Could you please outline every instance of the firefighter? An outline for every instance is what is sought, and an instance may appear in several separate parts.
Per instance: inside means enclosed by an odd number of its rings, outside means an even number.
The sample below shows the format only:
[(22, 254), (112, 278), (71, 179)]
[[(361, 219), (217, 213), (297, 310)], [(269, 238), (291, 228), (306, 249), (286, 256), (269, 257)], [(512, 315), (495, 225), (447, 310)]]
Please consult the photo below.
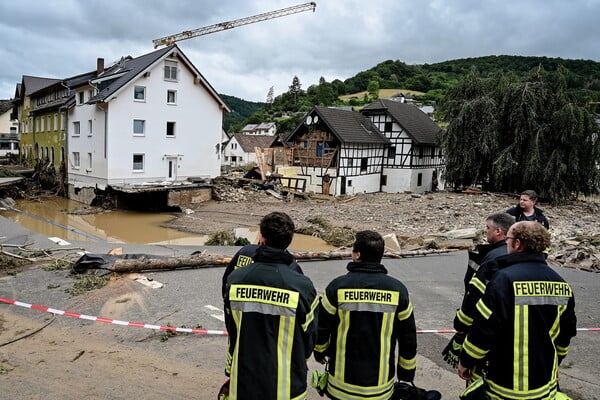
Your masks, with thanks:
[(516, 222), (510, 229), (506, 238), (508, 254), (496, 259), (500, 268), (488, 284), (484, 294), (477, 304), (478, 314), (464, 342), (457, 371), (461, 378), (468, 381), (472, 379), (470, 370), (477, 364), (487, 361), (487, 373), (467, 387), (461, 398), (476, 398), (476, 392), (482, 392), (492, 400), (509, 399), (521, 399), (538, 400), (555, 399), (558, 392), (558, 366), (568, 352), (571, 338), (576, 335), (576, 320), (572, 288), (555, 271), (548, 266), (543, 252), (550, 244), (550, 235), (543, 225), (536, 222)]
[(487, 243), (478, 246), (478, 263), (474, 262), (474, 257), (470, 256), (465, 279), (469, 279), (460, 309), (458, 310), (454, 319), (454, 328), (457, 332), (442, 352), (445, 361), (455, 369), (457, 366), (463, 340), (470, 327), (477, 312), (475, 305), (482, 296), (485, 290), (485, 286), (496, 271), (497, 267), (494, 261), (497, 257), (507, 255), (507, 248), (505, 239), (508, 231), (515, 221), (514, 217), (506, 213), (496, 213), (490, 215), (486, 218), (484, 232)]
[(291, 242), (294, 231), (294, 223), (286, 213), (274, 212), (264, 216), (260, 223), (260, 246), (253, 258), (253, 263), (232, 272), (227, 279), (224, 301), (225, 322), (229, 335), (229, 342), (225, 373), (231, 379), (220, 392), (227, 393), (230, 400), (261, 399), (305, 399), (307, 395), (307, 367), (306, 360), (310, 357), (314, 344), (316, 332), (316, 322), (315, 313), (318, 302), (315, 289), (309, 278), (289, 268), (289, 258), (285, 250)]
[[(415, 320), (407, 289), (401, 281), (387, 275), (387, 270), (381, 263), (384, 250), (384, 240), (378, 233), (371, 231), (357, 232), (352, 251), (352, 261), (347, 265), (348, 273), (338, 277), (329, 284), (321, 298), (317, 341), (314, 351), (315, 360), (328, 366), (326, 392), (331, 399), (357, 399), (361, 398), (388, 399), (393, 395), (395, 376), (402, 381), (411, 382), (415, 376), (417, 343)], [(398, 345), (398, 362), (394, 357)]]

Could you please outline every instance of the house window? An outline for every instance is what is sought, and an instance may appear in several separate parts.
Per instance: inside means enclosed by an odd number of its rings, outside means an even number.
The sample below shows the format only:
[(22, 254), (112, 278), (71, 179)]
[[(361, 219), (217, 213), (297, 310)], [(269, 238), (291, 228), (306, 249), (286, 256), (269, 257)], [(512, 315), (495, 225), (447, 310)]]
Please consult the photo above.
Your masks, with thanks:
[(231, 149), (233, 150), (237, 149), (237, 143), (231, 143)]
[(135, 86), (134, 89), (134, 100), (137, 101), (145, 101), (145, 96), (146, 88), (142, 86)]
[(166, 135), (169, 136), (175, 136), (175, 127), (176, 123), (174, 122), (167, 122), (166, 129)]
[(80, 167), (80, 153), (78, 152), (73, 152), (73, 168), (75, 169), (79, 169)]
[(73, 124), (73, 135), (75, 136), (79, 136), (80, 134), (80, 122), (78, 121), (74, 121)]
[(435, 147), (431, 147), (431, 158), (435, 158)]
[(134, 154), (133, 157), (133, 171), (143, 171), (144, 169), (144, 154)]
[(418, 173), (417, 176), (417, 186), (422, 186), (422, 173)]
[(390, 159), (394, 159), (396, 155), (396, 147), (394, 146), (390, 146), (388, 149), (388, 158)]
[(361, 172), (366, 172), (367, 170), (368, 162), (368, 158), (364, 157), (366, 158), (361, 158), (361, 162), (360, 167)]
[(176, 104), (176, 97), (177, 91), (173, 90), (168, 90), (167, 93), (167, 104)]
[(423, 147), (419, 147), (418, 154), (418, 158), (421, 159), (422, 159), (424, 154), (424, 150)]
[(353, 160), (354, 159), (350, 158), (348, 160), (348, 167), (353, 167)]
[(88, 120), (88, 136), (92, 136), (93, 132), (93, 124), (92, 120)]
[(165, 61), (164, 72), (164, 79), (167, 80), (177, 80), (177, 62), (173, 61)]
[(136, 135), (144, 135), (145, 133), (145, 120), (133, 120), (133, 134)]
[(85, 91), (84, 93), (83, 91), (78, 93), (79, 101), (79, 105), (84, 104), (85, 100)]
[(92, 152), (88, 153), (88, 163), (87, 167), (90, 172), (92, 169), (92, 153), (90, 153)]
[(381, 184), (382, 186), (386, 186), (387, 184), (387, 175), (382, 175), (381, 178)]
[(384, 128), (384, 132), (392, 132), (393, 128), (393, 123), (390, 121), (386, 122), (385, 121)]

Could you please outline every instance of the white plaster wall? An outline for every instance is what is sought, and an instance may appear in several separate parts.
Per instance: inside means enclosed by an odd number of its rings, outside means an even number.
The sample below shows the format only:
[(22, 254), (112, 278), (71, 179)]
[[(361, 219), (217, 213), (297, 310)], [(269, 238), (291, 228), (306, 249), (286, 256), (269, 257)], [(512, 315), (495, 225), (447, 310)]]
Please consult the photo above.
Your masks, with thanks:
[[(159, 62), (151, 71), (150, 76), (138, 78), (119, 91), (108, 102), (106, 121), (106, 158), (104, 153), (105, 141), (105, 114), (98, 106), (92, 105), (75, 106), (69, 117), (69, 175), (73, 182), (97, 182), (101, 185), (152, 182), (162, 182), (168, 178), (168, 161), (166, 155), (177, 155), (177, 180), (184, 180), (190, 177), (202, 177), (211, 178), (220, 174), (220, 161), (218, 145), (221, 139), (222, 127), (222, 112), (218, 103), (201, 84), (195, 83), (193, 73), (179, 61), (178, 82), (164, 81), (163, 76), (163, 62)], [(145, 136), (133, 136), (133, 119), (145, 120)], [(144, 154), (144, 171), (133, 172), (133, 153)], [(146, 86), (146, 102), (135, 102), (133, 94), (134, 86)], [(81, 170), (72, 170), (72, 151), (80, 151)], [(176, 105), (167, 104), (167, 90), (177, 90)], [(174, 138), (166, 135), (167, 120), (176, 122)], [(72, 136), (73, 124), (76, 119), (81, 122), (81, 135), (77, 138)], [(93, 166), (90, 172), (86, 170), (88, 148), (93, 152)], [(94, 120), (94, 133), (92, 137), (87, 136), (88, 119)]]
[[(364, 175), (348, 177), (346, 179), (346, 195), (352, 195), (360, 193), (372, 193), (380, 191), (380, 174), (370, 174), (368, 175)], [(336, 188), (339, 194), (339, 189), (340, 183), (338, 178), (336, 184)]]
[(382, 191), (390, 193), (399, 193), (407, 191), (411, 191), (412, 170), (397, 169), (385, 168), (383, 173), (387, 176), (387, 185), (382, 186)]

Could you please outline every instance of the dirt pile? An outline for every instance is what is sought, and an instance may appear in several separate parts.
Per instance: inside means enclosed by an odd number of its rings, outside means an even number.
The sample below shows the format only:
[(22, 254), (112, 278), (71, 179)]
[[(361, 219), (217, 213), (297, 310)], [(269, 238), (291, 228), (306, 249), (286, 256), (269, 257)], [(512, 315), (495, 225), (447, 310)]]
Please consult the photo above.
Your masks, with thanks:
[[(384, 235), (391, 234), (395, 236), (402, 249), (446, 247), (466, 248), (481, 242), (485, 217), (493, 213), (506, 210), (517, 203), (518, 195), (472, 191), (459, 193), (441, 192), (424, 194), (396, 193), (384, 193), (362, 194), (352, 197), (337, 197), (318, 195), (310, 195), (303, 197), (289, 195), (282, 200), (265, 191), (237, 187), (233, 181), (220, 180), (213, 190), (221, 201), (211, 201), (198, 205), (193, 213), (182, 215), (170, 224), (172, 228), (203, 234), (210, 234), (245, 226), (257, 226), (261, 217), (269, 212), (279, 210), (287, 213), (293, 218), (300, 232), (328, 238), (332, 229), (340, 230), (346, 245), (351, 244), (352, 235), (348, 236), (348, 230), (372, 229)], [(600, 203), (578, 201), (559, 206), (541, 203), (537, 205), (544, 210), (550, 222), (553, 246), (548, 261), (568, 267), (600, 272), (600, 260), (598, 251), (600, 242)], [(338, 247), (342, 242), (328, 240)]]

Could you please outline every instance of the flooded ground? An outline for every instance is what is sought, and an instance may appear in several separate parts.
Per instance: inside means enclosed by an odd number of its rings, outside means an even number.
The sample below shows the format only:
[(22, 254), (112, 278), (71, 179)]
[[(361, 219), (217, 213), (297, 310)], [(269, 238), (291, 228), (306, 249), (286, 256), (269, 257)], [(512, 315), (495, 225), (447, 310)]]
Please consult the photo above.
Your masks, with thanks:
[[(147, 244), (162, 244), (203, 245), (208, 238), (207, 236), (183, 232), (161, 226), (177, 216), (172, 213), (150, 213), (116, 210), (93, 214), (71, 214), (85, 208), (83, 204), (60, 197), (52, 197), (37, 201), (19, 200), (13, 207), (20, 211), (1, 210), (0, 215), (11, 220), (32, 231), (51, 237), (57, 237), (65, 240), (94, 241), (102, 241), (118, 243)], [(294, 241), (290, 247), (296, 250), (329, 250), (334, 249), (318, 238), (302, 235), (295, 235)], [(251, 243), (256, 243), (257, 228), (236, 229), (235, 237), (246, 237)]]

